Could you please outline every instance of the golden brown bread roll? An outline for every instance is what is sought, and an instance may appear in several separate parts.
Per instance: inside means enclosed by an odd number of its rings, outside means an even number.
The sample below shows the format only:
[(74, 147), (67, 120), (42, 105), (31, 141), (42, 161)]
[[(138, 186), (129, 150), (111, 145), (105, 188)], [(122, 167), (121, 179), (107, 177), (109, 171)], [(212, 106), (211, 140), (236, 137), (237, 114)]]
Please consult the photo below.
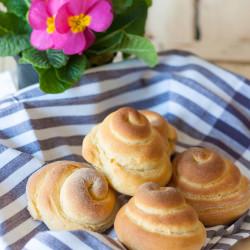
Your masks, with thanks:
[(120, 241), (131, 250), (184, 250), (199, 250), (205, 242), (206, 236), (206, 232), (195, 211), (191, 206), (186, 203), (181, 193), (172, 187), (161, 187), (155, 183), (144, 183), (138, 190), (135, 196), (125, 205), (120, 209), (116, 217), (114, 225), (117, 236)]
[(58, 161), (47, 165), (39, 170), (30, 177), (28, 181), (26, 190), (28, 201), (28, 209), (34, 219), (43, 221), (51, 230), (73, 230), (84, 229), (101, 232), (112, 226), (118, 207), (116, 196), (113, 190), (109, 188), (108, 183), (104, 176), (93, 168), (91, 168), (86, 164), (68, 161)]
[(162, 135), (164, 140), (168, 145), (169, 149), (168, 150), (170, 153), (171, 154), (174, 152), (177, 138), (177, 134), (175, 128), (170, 124), (160, 115), (158, 113), (147, 110), (138, 111), (141, 113), (145, 116), (154, 128)]
[(139, 186), (144, 183), (149, 181), (156, 182), (163, 186), (169, 181), (172, 173), (172, 168), (169, 158), (171, 150), (166, 139), (149, 121), (143, 114), (131, 108), (122, 108), (108, 115), (103, 122), (92, 129), (92, 130), (85, 138), (83, 142), (83, 157), (89, 162), (95, 166), (105, 174), (113, 187), (118, 191), (124, 194), (133, 195)]
[(174, 159), (174, 176), (173, 181), (175, 186), (182, 192), (188, 203), (194, 207), (198, 214), (201, 221), (208, 226), (212, 226), (222, 224), (228, 224), (236, 219), (249, 209), (250, 205), (250, 189), (249, 180), (241, 174), (237, 167), (231, 162), (210, 149), (200, 148), (191, 148), (180, 154)]

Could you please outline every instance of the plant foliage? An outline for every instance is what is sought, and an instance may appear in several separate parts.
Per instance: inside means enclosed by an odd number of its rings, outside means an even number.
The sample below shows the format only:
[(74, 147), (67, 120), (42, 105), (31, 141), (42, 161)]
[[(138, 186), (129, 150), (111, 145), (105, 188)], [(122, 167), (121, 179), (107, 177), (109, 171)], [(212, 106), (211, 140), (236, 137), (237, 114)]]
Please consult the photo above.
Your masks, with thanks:
[(0, 0), (5, 7), (7, 11), (0, 11), (0, 56), (19, 56), (19, 63), (32, 64), (39, 76), (40, 87), (44, 92), (51, 93), (59, 93), (64, 91), (74, 85), (80, 78), (88, 68), (106, 63), (111, 62), (118, 52), (123, 53), (125, 59), (132, 55), (142, 60), (152, 67), (156, 65), (158, 60), (155, 49), (149, 40), (144, 37), (145, 25), (148, 9), (151, 4), (151, 0), (113, 0), (113, 10), (115, 16), (112, 25), (106, 32), (102, 33), (96, 34), (96, 42), (86, 51), (82, 55), (66, 56), (62, 52), (57, 50), (39, 51), (32, 47), (30, 43), (30, 37), (31, 29), (27, 20), (27, 15), (29, 8), (30, 0)]

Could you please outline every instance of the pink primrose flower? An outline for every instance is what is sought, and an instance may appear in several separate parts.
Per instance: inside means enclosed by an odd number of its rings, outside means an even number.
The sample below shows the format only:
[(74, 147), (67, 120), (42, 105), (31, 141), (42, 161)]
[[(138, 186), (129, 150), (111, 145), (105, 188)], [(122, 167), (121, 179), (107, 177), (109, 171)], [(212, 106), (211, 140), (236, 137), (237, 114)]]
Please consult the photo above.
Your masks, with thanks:
[(111, 1), (107, 0), (69, 0), (63, 5), (59, 8), (55, 20), (55, 24), (57, 32), (64, 35), (64, 39), (60, 39), (60, 37), (55, 37), (55, 44), (62, 48), (65, 54), (71, 55), (76, 54), (81, 54), (94, 43), (95, 39), (94, 32), (103, 32), (107, 30), (110, 26), (113, 20), (112, 6)]
[[(65, 38), (65, 36), (61, 34), (56, 31), (55, 22), (55, 16), (58, 10), (68, 0), (32, 0), (31, 5), (28, 16), (29, 22), (33, 30), (31, 36), (31, 44), (36, 48), (40, 50), (55, 49), (62, 49), (62, 42)], [(57, 40), (61, 40), (60, 44), (56, 44)]]

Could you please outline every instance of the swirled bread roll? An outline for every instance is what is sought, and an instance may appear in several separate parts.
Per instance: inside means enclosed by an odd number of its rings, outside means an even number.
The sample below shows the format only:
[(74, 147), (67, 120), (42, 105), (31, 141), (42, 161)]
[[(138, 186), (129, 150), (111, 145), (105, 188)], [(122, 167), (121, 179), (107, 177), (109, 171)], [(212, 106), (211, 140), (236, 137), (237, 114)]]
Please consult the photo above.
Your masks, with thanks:
[(68, 161), (58, 161), (47, 165), (39, 170), (30, 177), (28, 181), (26, 190), (28, 201), (28, 209), (34, 219), (43, 221), (51, 230), (77, 230), (84, 229), (101, 232), (112, 226), (118, 207), (116, 196), (113, 190), (109, 188), (106, 178), (100, 173), (86, 164)]
[(208, 226), (212, 226), (222, 224), (227, 224), (233, 221), (239, 217), (250, 208), (250, 189), (249, 180), (241, 174), (238, 168), (230, 161), (222, 157), (212, 150), (203, 148), (191, 148), (177, 156), (174, 162), (174, 176), (173, 181), (175, 186), (182, 192), (188, 203), (194, 207), (198, 214), (201, 221)]
[(205, 242), (206, 235), (205, 228), (199, 220), (195, 210), (189, 205), (185, 201), (181, 193), (172, 187), (161, 187), (155, 183), (146, 183), (140, 187), (134, 197), (130, 199), (130, 201), (120, 209), (116, 217), (114, 225), (117, 236), (120, 241), (131, 250), (164, 250), (168, 249), (175, 250), (199, 250)]
[(147, 110), (143, 110), (139, 112), (141, 113), (147, 118), (150, 123), (162, 136), (164, 140), (167, 144), (169, 148), (168, 150), (171, 155), (174, 152), (177, 138), (177, 134), (175, 128), (169, 123), (160, 115), (158, 113)]
[[(92, 130), (85, 138), (83, 142), (83, 157), (89, 162), (103, 172), (107, 177), (112, 186), (118, 191), (124, 194), (133, 195), (139, 186), (144, 183), (149, 181), (156, 182), (163, 186), (169, 181), (172, 173), (172, 169), (170, 159), (170, 150), (168, 143), (163, 136), (149, 121), (143, 114), (131, 108), (122, 108), (108, 115), (103, 122), (92, 129)], [(160, 131), (161, 127), (156, 122), (156, 127), (158, 126)]]

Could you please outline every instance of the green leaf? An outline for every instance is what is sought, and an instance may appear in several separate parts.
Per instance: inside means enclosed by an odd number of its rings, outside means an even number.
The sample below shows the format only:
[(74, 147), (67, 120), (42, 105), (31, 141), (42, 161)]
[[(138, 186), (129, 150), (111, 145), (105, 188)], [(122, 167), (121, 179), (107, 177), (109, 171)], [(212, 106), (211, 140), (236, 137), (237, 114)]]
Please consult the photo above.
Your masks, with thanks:
[(80, 80), (80, 79), (84, 72), (88, 67), (88, 61), (86, 57), (87, 56), (72, 56), (69, 60), (66, 66), (65, 66), (60, 69), (56, 70), (57, 75), (60, 80), (72, 83), (73, 84)]
[(127, 34), (125, 34), (122, 42), (116, 49), (116, 51), (120, 51), (127, 54), (131, 54), (141, 59), (151, 67), (155, 66), (158, 62), (158, 58), (157, 53), (154, 47), (150, 41), (147, 38), (135, 35)]
[(133, 4), (133, 0), (115, 0), (111, 3), (113, 4), (113, 8), (116, 14), (119, 14), (123, 12), (129, 7)]
[(18, 54), (22, 51), (30, 47), (29, 38), (29, 28), (28, 24), (21, 19), (16, 16), (16, 15), (9, 13), (0, 12), (0, 56), (13, 56)]
[(97, 65), (96, 61), (101, 62), (107, 62), (101, 60), (111, 59), (113, 54), (117, 52), (121, 52), (127, 56), (132, 54), (141, 59), (150, 66), (152, 67), (156, 65), (158, 61), (157, 53), (154, 47), (150, 41), (146, 38), (139, 36), (122, 32), (117, 33), (113, 33), (108, 35), (100, 40), (92, 47), (88, 50), (87, 55), (90, 60), (92, 65)]
[(133, 0), (133, 4), (129, 7), (127, 8), (121, 13), (115, 16), (114, 20), (111, 27), (109, 28), (108, 33), (111, 33), (118, 30), (126, 31), (128, 33), (138, 35), (144, 35), (145, 29), (145, 24), (147, 16), (148, 8), (149, 7), (146, 0)]
[(29, 35), (18, 35), (9, 34), (1, 36), (0, 37), (0, 56), (13, 56), (18, 54), (22, 51), (30, 47), (29, 39)]
[(8, 33), (15, 34), (24, 34), (29, 33), (30, 29), (29, 25), (24, 21), (15, 15), (11, 13), (7, 13), (3, 12), (0, 11), (0, 30), (6, 34)]
[(5, 6), (7, 8), (8, 12), (12, 13), (21, 18), (24, 19), (26, 18), (26, 15), (28, 10), (28, 6), (25, 0), (0, 0)]
[(35, 68), (39, 75), (40, 83), (40, 87), (44, 92), (49, 93), (59, 93), (63, 92), (67, 89), (69, 88), (78, 81), (79, 81), (85, 70), (88, 66), (88, 62), (86, 57), (84, 56), (72, 56), (69, 60), (66, 66), (63, 67), (59, 69), (52, 68), (46, 69), (42, 69), (37, 67)]
[(46, 52), (42, 51), (39, 51), (33, 48), (30, 48), (26, 50), (22, 53), (22, 56), (20, 60), (19, 59), (20, 63), (27, 63), (31, 64), (35, 67), (42, 68), (42, 69), (46, 69), (50, 68), (50, 65)]
[(47, 93), (61, 93), (63, 92), (71, 86), (71, 84), (61, 80), (57, 77), (56, 70), (57, 69), (51, 68), (44, 70), (42, 70), (38, 68), (36, 68), (36, 72), (37, 71), (39, 75), (39, 79), (40, 85), (41, 90)]
[(48, 50), (47, 53), (47, 57), (50, 64), (51, 65), (55, 68), (60, 68), (66, 65), (68, 61), (69, 57), (62, 52), (63, 51), (55, 50)]
[(112, 53), (108, 52), (110, 53), (105, 53), (93, 55), (89, 55), (88, 58), (89, 62), (92, 68), (93, 67), (94, 67), (110, 63), (112, 62), (115, 56), (115, 53), (111, 52)]
[(122, 58), (125, 60), (131, 57), (131, 55), (126, 53), (122, 53)]
[(124, 31), (122, 31), (118, 30), (109, 34), (107, 34), (101, 38), (97, 40), (93, 46), (86, 52), (91, 55), (91, 54), (98, 55), (111, 51), (117, 47), (122, 41), (124, 35)]
[(55, 68), (60, 68), (66, 65), (69, 58), (69, 57), (63, 54), (63, 52), (56, 50), (41, 51), (37, 50), (34, 48), (29, 48), (22, 53), (22, 56), (20, 60), (20, 63), (27, 63), (31, 64), (35, 67), (43, 69), (47, 69), (51, 67), (51, 66)]
[[(131, 1), (121, 0), (116, 1), (112, 1), (116, 9), (119, 4), (120, 8), (124, 7), (122, 12), (117, 14), (110, 29), (107, 32), (103, 33), (96, 34), (97, 38), (95, 44), (86, 52), (88, 59), (89, 57), (92, 64), (93, 60), (99, 62), (102, 57), (106, 57), (111, 54), (119, 51), (120, 47), (124, 49), (128, 38), (124, 39), (124, 34), (128, 33), (140, 36), (144, 35), (145, 22), (150, 1), (146, 0), (135, 0)], [(142, 58), (142, 52), (139, 57)]]
[[(25, 3), (28, 8), (29, 8), (32, 0), (24, 0)], [(146, 0), (146, 1), (147, 1), (148, 0)]]
[(146, 4), (150, 7), (152, 4), (152, 0), (145, 0)]
[(3, 30), (0, 28), (0, 36), (6, 35), (7, 33)]

